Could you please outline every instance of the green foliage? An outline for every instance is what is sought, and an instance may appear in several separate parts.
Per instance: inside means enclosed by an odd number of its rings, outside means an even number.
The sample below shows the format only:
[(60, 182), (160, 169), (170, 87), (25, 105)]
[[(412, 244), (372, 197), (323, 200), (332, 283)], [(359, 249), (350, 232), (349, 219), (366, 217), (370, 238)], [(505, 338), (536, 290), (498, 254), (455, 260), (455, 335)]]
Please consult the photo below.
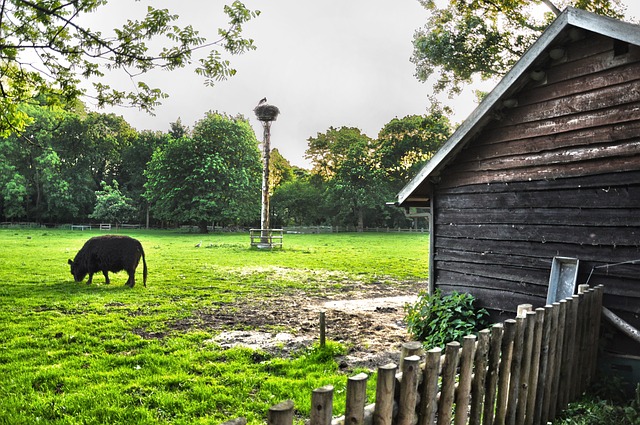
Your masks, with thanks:
[[(306, 157), (314, 163), (312, 172), (323, 180), (325, 191), (324, 198), (333, 225), (349, 225), (361, 230), (365, 227), (365, 220), (369, 226), (384, 225), (385, 213), (392, 214), (384, 204), (395, 195), (375, 154), (377, 146), (376, 142), (356, 128), (344, 127), (337, 129), (332, 127), (326, 132), (309, 139), (309, 147), (306, 152)], [(367, 216), (373, 216), (382, 220), (366, 220)]]
[[(452, 94), (460, 93), (462, 85), (472, 83), (474, 75), (485, 79), (503, 75), (508, 71), (551, 22), (559, 10), (548, 1), (509, 0), (491, 1), (468, 1), (448, 0), (443, 4), (430, 0), (418, 0), (429, 12), (429, 18), (424, 28), (418, 29), (413, 37), (414, 53), (411, 60), (416, 66), (416, 76), (421, 81), (426, 81), (432, 75), (438, 75), (434, 88), (436, 92), (448, 91)], [(593, 1), (576, 0), (558, 2), (558, 8), (570, 5), (604, 15), (618, 18), (622, 17), (620, 4), (615, 0), (603, 0)], [(549, 7), (549, 13), (541, 15), (534, 6), (542, 4)]]
[[(96, 276), (92, 285), (74, 282), (66, 262), (89, 238), (103, 233), (97, 230), (83, 231), (0, 229), (0, 342), (0, 375), (4, 377), (0, 389), (0, 424), (217, 424), (243, 415), (251, 425), (264, 424), (269, 406), (293, 397), (298, 415), (309, 417), (311, 390), (326, 385), (335, 386), (334, 415), (344, 413), (347, 375), (339, 369), (336, 356), (345, 354), (346, 347), (333, 341), (329, 327), (326, 347), (311, 346), (286, 357), (261, 350), (222, 347), (213, 340), (222, 330), (247, 330), (300, 332), (273, 315), (264, 325), (259, 324), (262, 312), (286, 295), (322, 299), (340, 295), (355, 283), (377, 290), (423, 282), (427, 274), (421, 261), (427, 254), (428, 236), (417, 234), (362, 234), (286, 235), (284, 251), (251, 251), (247, 233), (226, 233), (203, 235), (163, 231), (139, 231), (126, 233), (142, 242), (149, 267), (148, 287), (125, 288), (126, 273), (113, 274), (111, 286)], [(227, 317), (234, 321), (225, 324), (219, 319)], [(202, 239), (202, 248), (193, 248)], [(243, 316), (233, 314), (243, 308)]]
[(598, 425), (605, 424), (628, 425), (640, 425), (640, 384), (636, 388), (635, 397), (630, 400), (619, 400), (616, 395), (613, 400), (608, 398), (603, 398), (590, 394), (578, 402), (573, 403), (554, 420), (553, 425)]
[(193, 223), (199, 225), (202, 231), (206, 233), (207, 225), (216, 222), (228, 225), (244, 224), (259, 217), (261, 163), (257, 140), (248, 122), (240, 116), (234, 118), (216, 113), (208, 113), (206, 117), (197, 123), (193, 131), (193, 136), (170, 140), (162, 148), (155, 151), (145, 173), (147, 178), (145, 198), (151, 203), (153, 215), (158, 218), (184, 223)]
[(427, 348), (442, 347), (447, 343), (456, 341), (462, 342), (462, 338), (485, 328), (488, 324), (488, 312), (484, 309), (479, 309), (474, 306), (474, 298), (471, 294), (454, 292), (444, 296), (438, 288), (432, 296), (423, 290), (419, 295), (418, 301), (413, 305), (407, 305), (405, 310), (409, 333), (417, 340), (422, 342)]
[(120, 223), (127, 222), (132, 219), (136, 211), (132, 199), (124, 195), (120, 190), (117, 181), (110, 185), (105, 182), (101, 182), (102, 191), (96, 192), (96, 204), (93, 213), (88, 217), (102, 221)]
[(395, 187), (398, 191), (415, 176), (419, 170), (435, 153), (449, 137), (452, 130), (449, 120), (442, 111), (434, 110), (428, 115), (421, 116), (417, 115), (407, 116), (401, 119), (394, 118), (382, 128), (378, 135), (376, 153), (380, 166), (385, 172), (386, 176), (395, 183)]
[[(0, 69), (0, 136), (12, 131), (22, 132), (28, 123), (29, 115), (15, 106), (23, 102), (38, 99), (49, 105), (65, 104), (84, 94), (89, 94), (96, 99), (100, 106), (108, 104), (127, 104), (151, 112), (166, 95), (161, 89), (150, 87), (139, 76), (155, 69), (174, 70), (197, 61), (195, 72), (204, 77), (207, 86), (234, 75), (235, 71), (221, 53), (238, 54), (255, 48), (252, 39), (242, 37), (242, 28), (245, 23), (259, 15), (259, 11), (250, 11), (238, 0), (223, 8), (229, 20), (227, 28), (218, 30), (219, 39), (211, 43), (190, 25), (178, 26), (178, 16), (165, 9), (159, 9), (149, 6), (144, 17), (133, 17), (130, 10), (119, 26), (110, 31), (94, 31), (86, 25), (88, 15), (102, 12), (112, 6), (107, 0), (80, 0), (66, 3), (38, 0), (32, 1), (10, 0), (3, 4), (0, 14), (0, 30), (3, 35), (0, 61), (3, 65)], [(111, 87), (101, 81), (107, 70), (120, 70), (137, 80), (136, 89), (128, 92)], [(91, 81), (93, 88), (88, 91), (79, 83), (85, 80)], [(196, 56), (199, 51), (203, 52), (203, 56)]]

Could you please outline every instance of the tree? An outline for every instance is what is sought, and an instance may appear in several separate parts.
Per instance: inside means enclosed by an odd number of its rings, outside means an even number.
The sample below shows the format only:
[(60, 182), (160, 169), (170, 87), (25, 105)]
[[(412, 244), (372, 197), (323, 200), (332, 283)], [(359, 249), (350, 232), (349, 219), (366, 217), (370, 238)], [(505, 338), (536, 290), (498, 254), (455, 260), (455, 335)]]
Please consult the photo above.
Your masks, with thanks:
[(269, 179), (270, 186), (269, 190), (272, 195), (274, 191), (278, 186), (294, 179), (294, 173), (293, 168), (289, 161), (281, 155), (277, 148), (271, 150), (269, 163), (270, 175), (270, 181)]
[(208, 224), (215, 222), (237, 225), (254, 221), (259, 217), (261, 174), (261, 162), (258, 142), (248, 121), (241, 116), (231, 117), (216, 113), (209, 113), (195, 125), (192, 138), (186, 137), (168, 140), (168, 143), (155, 151), (145, 173), (147, 179), (145, 197), (152, 205), (152, 213), (160, 219), (197, 224), (202, 232), (206, 232)]
[[(309, 147), (305, 155), (313, 161), (313, 172), (322, 177), (326, 182), (326, 193), (327, 199), (332, 208), (332, 217), (335, 224), (346, 224), (355, 226), (361, 232), (365, 225), (365, 217), (373, 212), (372, 216), (379, 218), (382, 211), (385, 207), (386, 200), (391, 199), (384, 173), (374, 153), (376, 146), (375, 142), (356, 128), (344, 127), (337, 129), (331, 127), (327, 132), (309, 140)], [(377, 220), (371, 217), (366, 224), (374, 224)]]
[(323, 199), (325, 190), (324, 183), (321, 179), (315, 179), (308, 173), (302, 173), (292, 179), (288, 180), (277, 186), (271, 199), (271, 205), (272, 223), (280, 226), (295, 225), (318, 225), (326, 222), (327, 215), (325, 211), (326, 207)]
[(119, 188), (117, 181), (110, 185), (103, 181), (101, 184), (102, 190), (96, 192), (96, 204), (93, 213), (88, 217), (98, 220), (112, 222), (119, 224), (129, 221), (136, 214), (136, 209), (133, 205), (133, 200), (122, 193)]
[[(416, 77), (421, 81), (426, 81), (432, 75), (439, 75), (434, 87), (436, 92), (448, 91), (451, 95), (459, 93), (463, 85), (472, 82), (474, 76), (486, 79), (504, 75), (524, 53), (560, 11), (560, 7), (571, 6), (611, 17), (622, 18), (622, 7), (619, 0), (558, 0), (556, 6), (549, 0), (538, 1), (522, 0), (478, 0), (470, 1), (448, 0), (437, 3), (443, 5), (439, 8), (435, 0), (418, 0), (429, 12), (430, 17), (424, 27), (416, 31), (413, 42), (414, 52), (411, 60), (416, 66)], [(547, 6), (548, 12), (543, 14), (537, 13), (539, 4)]]
[(395, 118), (385, 125), (378, 135), (376, 154), (381, 167), (394, 185), (395, 190), (400, 190), (434, 154), (451, 135), (451, 125), (448, 118), (440, 111), (434, 110), (428, 115), (421, 116), (417, 115), (407, 116), (401, 119)]
[[(253, 40), (242, 37), (242, 25), (260, 13), (249, 10), (238, 0), (223, 8), (229, 19), (228, 28), (218, 30), (219, 40), (207, 41), (191, 24), (181, 27), (176, 24), (178, 16), (165, 9), (159, 9), (149, 6), (145, 16), (138, 19), (128, 19), (119, 27), (108, 33), (93, 30), (84, 24), (86, 15), (99, 12), (109, 5), (107, 0), (80, 0), (65, 2), (50, 0), (5, 0), (0, 11), (0, 135), (5, 135), (12, 131), (22, 131), (28, 123), (28, 116), (17, 108), (20, 103), (38, 98), (46, 100), (47, 104), (63, 104), (86, 94), (94, 96), (99, 106), (110, 104), (128, 104), (150, 112), (167, 95), (159, 88), (152, 88), (138, 77), (153, 69), (172, 70), (184, 67), (197, 59), (196, 73), (203, 76), (207, 85), (236, 74), (228, 59), (223, 58), (221, 51), (238, 54), (255, 48)], [(131, 91), (118, 90), (99, 81), (106, 70), (120, 70), (137, 81), (137, 87)], [(93, 80), (91, 93), (80, 85), (81, 80)], [(193, 56), (198, 51), (209, 52), (200, 58)]]

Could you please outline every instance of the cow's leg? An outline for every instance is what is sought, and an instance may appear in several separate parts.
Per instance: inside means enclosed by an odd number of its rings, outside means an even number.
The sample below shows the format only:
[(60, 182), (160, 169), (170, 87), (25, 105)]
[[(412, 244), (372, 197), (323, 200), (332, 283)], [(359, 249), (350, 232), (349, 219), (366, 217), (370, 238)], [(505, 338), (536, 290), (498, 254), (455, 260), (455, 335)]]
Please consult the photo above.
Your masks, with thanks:
[(108, 275), (108, 271), (103, 271), (103, 274), (105, 278), (105, 281), (107, 285), (110, 284), (109, 276)]
[(90, 285), (92, 283), (93, 273), (91, 272), (89, 272), (89, 277), (87, 283), (87, 285)]
[(126, 285), (132, 288), (134, 287), (135, 283), (135, 270), (132, 272), (129, 271), (127, 272), (129, 277), (126, 283)]

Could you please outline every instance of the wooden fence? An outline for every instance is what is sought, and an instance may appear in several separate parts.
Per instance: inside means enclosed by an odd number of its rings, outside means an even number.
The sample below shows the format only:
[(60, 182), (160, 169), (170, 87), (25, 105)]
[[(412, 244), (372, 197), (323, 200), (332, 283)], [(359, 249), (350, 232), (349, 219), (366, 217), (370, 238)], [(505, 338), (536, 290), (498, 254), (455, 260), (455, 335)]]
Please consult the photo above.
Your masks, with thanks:
[[(530, 305), (520, 306), (517, 317), (495, 325), (475, 335), (465, 337), (462, 344), (455, 342), (447, 344), (443, 354), (439, 347), (417, 355), (409, 351), (402, 356), (400, 369), (394, 363), (380, 367), (377, 374), (375, 404), (365, 405), (368, 374), (361, 374), (348, 378), (346, 393), (346, 408), (344, 416), (332, 419), (333, 387), (327, 386), (314, 390), (311, 396), (310, 425), (357, 425), (362, 424), (385, 425), (464, 425), (539, 425), (552, 421), (569, 403), (579, 398), (595, 374), (602, 301), (602, 286), (591, 288), (580, 284), (579, 294), (533, 311)], [(271, 407), (268, 413), (268, 425), (292, 425), (294, 404), (288, 400)], [(426, 355), (422, 363), (422, 354)]]

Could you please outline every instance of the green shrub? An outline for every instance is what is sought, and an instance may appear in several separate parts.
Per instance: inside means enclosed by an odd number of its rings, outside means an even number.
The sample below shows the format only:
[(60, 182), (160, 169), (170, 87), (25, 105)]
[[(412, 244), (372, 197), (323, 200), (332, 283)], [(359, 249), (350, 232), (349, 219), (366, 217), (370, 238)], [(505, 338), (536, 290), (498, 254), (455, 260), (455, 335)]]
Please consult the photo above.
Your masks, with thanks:
[[(640, 385), (637, 385), (635, 398), (631, 400), (617, 400), (603, 399), (596, 395), (589, 394), (584, 398), (574, 403), (571, 403), (567, 409), (561, 413), (557, 419), (552, 423), (555, 425), (598, 425), (605, 424), (628, 425), (640, 425)], [(618, 399), (617, 394), (614, 398)]]
[(442, 347), (447, 343), (456, 341), (461, 342), (464, 336), (474, 333), (488, 326), (488, 311), (474, 307), (474, 298), (471, 294), (454, 292), (444, 296), (438, 288), (432, 296), (425, 291), (421, 291), (416, 303), (405, 307), (407, 324), (409, 333), (417, 340), (422, 342), (427, 348)]

